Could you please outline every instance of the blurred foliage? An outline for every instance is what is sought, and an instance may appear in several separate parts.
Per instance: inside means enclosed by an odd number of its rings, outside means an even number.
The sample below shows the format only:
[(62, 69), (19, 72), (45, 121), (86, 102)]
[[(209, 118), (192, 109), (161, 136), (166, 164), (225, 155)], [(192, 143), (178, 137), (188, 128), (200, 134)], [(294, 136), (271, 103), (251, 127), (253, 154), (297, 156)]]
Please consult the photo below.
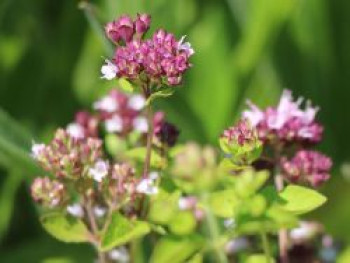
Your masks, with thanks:
[(0, 196), (0, 253), (2, 262), (26, 262), (29, 257), (35, 262), (88, 262), (81, 258), (92, 254), (85, 247), (60, 245), (48, 238), (37, 222), (35, 208), (29, 198), (27, 180), (38, 171), (27, 154), (32, 140), (46, 140), (55, 127), (67, 124), (76, 110), (87, 107), (111, 85), (100, 79), (100, 67), (104, 58), (109, 56), (111, 52), (109, 45), (102, 36), (101, 24), (125, 12), (132, 14), (144, 11), (151, 13), (155, 24), (176, 32), (178, 36), (186, 34), (196, 50), (192, 68), (186, 78), (185, 84), (167, 102), (160, 100), (157, 106), (165, 110), (170, 120), (181, 127), (181, 140), (196, 140), (202, 143), (215, 143), (222, 129), (236, 120), (248, 97), (262, 106), (274, 103), (283, 87), (291, 88), (296, 94), (308, 98), (321, 107), (320, 119), (325, 125), (325, 142), (319, 147), (333, 157), (336, 164), (332, 179), (324, 191), (329, 198), (329, 203), (316, 214), (325, 224), (328, 231), (346, 242), (350, 242), (349, 210), (345, 201), (350, 197), (350, 185), (338, 168), (350, 159), (350, 123), (348, 115), (350, 94), (348, 77), (350, 73), (350, 32), (348, 28), (350, 21), (350, 1), (340, 0), (185, 0), (103, 0), (82, 4), (77, 1), (19, 0), (1, 0), (0, 5), (0, 78)]

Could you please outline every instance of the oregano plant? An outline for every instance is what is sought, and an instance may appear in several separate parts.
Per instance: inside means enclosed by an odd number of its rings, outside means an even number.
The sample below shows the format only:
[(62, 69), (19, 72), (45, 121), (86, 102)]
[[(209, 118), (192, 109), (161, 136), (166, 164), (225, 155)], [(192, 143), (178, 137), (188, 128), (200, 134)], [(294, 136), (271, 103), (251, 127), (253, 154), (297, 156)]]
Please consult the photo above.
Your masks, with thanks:
[[(101, 69), (103, 81), (115, 82), (115, 88), (93, 103), (91, 111), (81, 111), (76, 114), (73, 122), (57, 130), (51, 141), (45, 144), (37, 143), (32, 146), (32, 156), (43, 169), (42, 175), (33, 181), (31, 191), (33, 199), (39, 206), (43, 228), (56, 239), (69, 243), (87, 242), (95, 249), (98, 262), (151, 262), (155, 263), (198, 262), (297, 262), (293, 253), (296, 246), (322, 238), (327, 238), (321, 225), (314, 222), (301, 220), (301, 216), (323, 205), (327, 198), (315, 190), (329, 179), (332, 162), (330, 158), (312, 149), (322, 138), (323, 126), (315, 120), (318, 109), (308, 102), (302, 107), (303, 99), (294, 100), (290, 91), (285, 89), (277, 106), (271, 106), (264, 110), (250, 102), (238, 122), (218, 135), (218, 144), (214, 146), (202, 146), (193, 142), (178, 145), (177, 140), (181, 130), (167, 120), (164, 112), (154, 110), (153, 104), (156, 99), (165, 99), (176, 91), (183, 80), (184, 73), (192, 67), (190, 60), (195, 51), (185, 37), (177, 38), (161, 28), (150, 34), (151, 17), (147, 14), (139, 14), (133, 19), (127, 14), (105, 25), (106, 36), (115, 46), (114, 56), (106, 60)], [(310, 262), (317, 258), (317, 252), (309, 255)]]

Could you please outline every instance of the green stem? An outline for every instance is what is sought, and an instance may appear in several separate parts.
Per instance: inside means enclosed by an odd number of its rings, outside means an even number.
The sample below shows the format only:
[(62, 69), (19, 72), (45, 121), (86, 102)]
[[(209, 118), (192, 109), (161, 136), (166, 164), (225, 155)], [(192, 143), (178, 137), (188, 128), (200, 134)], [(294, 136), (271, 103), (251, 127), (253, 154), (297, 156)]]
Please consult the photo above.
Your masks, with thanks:
[(271, 263), (271, 259), (270, 248), (268, 238), (266, 233), (265, 232), (261, 232), (261, 235), (263, 247), (264, 253), (266, 257), (266, 263)]
[(151, 103), (149, 103), (146, 108), (146, 110), (148, 126), (147, 140), (146, 147), (146, 153), (144, 165), (143, 174), (144, 177), (147, 177), (149, 173), (151, 158), (152, 147), (153, 131), (153, 117), (152, 108), (150, 104)]
[(227, 257), (222, 248), (220, 240), (220, 233), (216, 218), (215, 218), (207, 204), (208, 202), (208, 197), (205, 193), (201, 196), (201, 200), (203, 201), (205, 212), (205, 218), (209, 233), (209, 237), (212, 244), (213, 244), (212, 249), (214, 253), (216, 259), (215, 262), (222, 263), (228, 263)]

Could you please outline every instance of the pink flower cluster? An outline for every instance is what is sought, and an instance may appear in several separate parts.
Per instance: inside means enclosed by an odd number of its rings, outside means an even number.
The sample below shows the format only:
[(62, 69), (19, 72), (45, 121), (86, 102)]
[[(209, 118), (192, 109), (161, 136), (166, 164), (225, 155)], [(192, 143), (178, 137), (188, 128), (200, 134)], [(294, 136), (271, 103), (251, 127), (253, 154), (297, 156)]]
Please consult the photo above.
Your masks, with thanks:
[(319, 107), (312, 107), (310, 103), (308, 102), (305, 109), (301, 109), (302, 98), (300, 98), (296, 101), (294, 101), (290, 90), (285, 90), (283, 93), (278, 106), (274, 108), (270, 107), (264, 111), (260, 109), (252, 103), (248, 102), (250, 109), (243, 112), (243, 118), (248, 119), (251, 123), (254, 126), (258, 129), (259, 137), (264, 141), (275, 141), (276, 139), (283, 142), (317, 143), (322, 139), (323, 127), (314, 120)]
[(149, 28), (150, 22), (150, 17), (145, 14), (138, 16), (134, 22), (129, 16), (123, 16), (116, 21), (107, 24), (106, 29), (107, 36), (115, 42), (119, 43), (123, 40), (124, 45), (117, 45), (112, 61), (106, 60), (106, 65), (103, 66), (101, 70), (104, 79), (112, 79), (116, 77), (123, 78), (133, 81), (157, 85), (164, 85), (175, 86), (180, 84), (186, 70), (190, 67), (189, 58), (193, 55), (194, 51), (189, 42), (184, 42), (186, 37), (182, 37), (178, 42), (173, 34), (167, 32), (161, 29), (155, 32), (153, 36), (149, 39), (143, 41), (142, 37)]
[(309, 184), (314, 187), (318, 187), (330, 178), (329, 172), (332, 166), (332, 162), (330, 158), (320, 153), (313, 151), (306, 150), (302, 150), (297, 152), (295, 156), (290, 160), (283, 158), (281, 163), (282, 171), (286, 178), (290, 181), (294, 183), (300, 183)]
[(237, 123), (237, 125), (231, 127), (225, 130), (221, 136), (222, 138), (226, 138), (228, 143), (236, 142), (238, 145), (242, 146), (248, 143), (255, 143), (257, 139), (257, 133), (256, 129), (252, 128), (252, 127), (249, 122), (245, 121), (246, 120), (242, 120)]

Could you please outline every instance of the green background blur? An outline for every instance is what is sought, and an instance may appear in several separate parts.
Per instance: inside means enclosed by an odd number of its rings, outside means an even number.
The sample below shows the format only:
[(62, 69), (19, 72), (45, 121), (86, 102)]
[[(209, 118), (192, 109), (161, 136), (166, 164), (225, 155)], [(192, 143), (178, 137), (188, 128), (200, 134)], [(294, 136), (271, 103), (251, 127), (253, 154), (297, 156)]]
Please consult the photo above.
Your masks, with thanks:
[(181, 141), (195, 140), (201, 143), (216, 143), (216, 138), (224, 128), (233, 123), (244, 106), (245, 98), (250, 98), (262, 107), (276, 102), (283, 87), (291, 88), (295, 95), (300, 95), (310, 99), (321, 108), (319, 119), (325, 126), (325, 140), (318, 148), (333, 157), (335, 164), (331, 181), (322, 190), (329, 198), (327, 205), (313, 214), (326, 225), (326, 230), (345, 243), (350, 243), (350, 164), (350, 117), (350, 0), (102, 0), (84, 4), (85, 8), (78, 8), (79, 2), (72, 0), (0, 0), (0, 7), (0, 262), (89, 262), (93, 252), (82, 245), (66, 245), (56, 242), (41, 229), (34, 206), (29, 198), (28, 184), (38, 172), (28, 155), (32, 140), (46, 141), (57, 126), (64, 126), (72, 120), (74, 112), (82, 108), (88, 108), (94, 100), (112, 85), (100, 79), (100, 68), (105, 57), (110, 56), (110, 45), (101, 35), (100, 25), (125, 12), (134, 15), (138, 12), (148, 11), (153, 17), (152, 30), (160, 26), (176, 33), (178, 37), (186, 34), (197, 52), (192, 61), (194, 66), (186, 76), (183, 88), (179, 88), (175, 95), (169, 99), (159, 102), (156, 106), (165, 110), (170, 120), (181, 127)]

